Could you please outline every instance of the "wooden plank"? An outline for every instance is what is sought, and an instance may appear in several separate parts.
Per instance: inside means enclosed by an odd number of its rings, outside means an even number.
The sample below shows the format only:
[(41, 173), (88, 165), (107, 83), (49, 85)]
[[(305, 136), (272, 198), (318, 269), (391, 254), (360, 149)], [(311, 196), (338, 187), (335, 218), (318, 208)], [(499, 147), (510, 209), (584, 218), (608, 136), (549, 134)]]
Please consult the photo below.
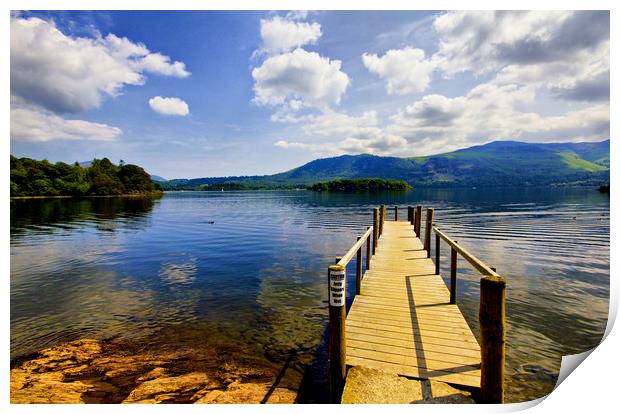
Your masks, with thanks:
[(446, 345), (447, 341), (443, 343), (423, 342), (414, 338), (410, 339), (394, 338), (383, 336), (379, 336), (363, 333), (359, 333), (354, 330), (348, 332), (347, 340), (354, 340), (380, 344), (390, 345), (412, 350), (417, 349), (426, 349), (437, 352), (454, 355), (460, 355), (478, 358), (480, 357), (480, 349), (472, 346), (468, 348), (462, 347), (459, 342), (450, 342), (455, 345)]
[(411, 357), (418, 357), (418, 355), (423, 355), (425, 359), (438, 361), (449, 362), (456, 364), (480, 364), (480, 359), (478, 355), (466, 355), (442, 352), (438, 351), (437, 347), (430, 347), (422, 346), (418, 343), (417, 347), (403, 347), (396, 345), (361, 340), (359, 339), (347, 338), (347, 348), (356, 348)]
[(364, 335), (382, 338), (388, 341), (391, 340), (395, 340), (411, 342), (420, 342), (424, 344), (441, 345), (455, 348), (475, 350), (479, 353), (480, 349), (478, 343), (475, 341), (464, 341), (460, 338), (453, 339), (442, 337), (425, 336), (419, 335), (414, 336), (413, 333), (406, 334), (373, 328), (353, 326), (347, 326), (347, 336), (350, 333), (354, 335)]
[(449, 329), (456, 328), (469, 330), (470, 328), (464, 319), (455, 318), (448, 315), (434, 315), (430, 314), (424, 315), (417, 315), (414, 317), (406, 318), (401, 315), (393, 316), (380, 313), (374, 313), (370, 314), (366, 312), (361, 312), (357, 311), (349, 316), (351, 320), (368, 321), (376, 320), (377, 323), (398, 326), (413, 326), (415, 330), (418, 325), (422, 326), (427, 325), (439, 325)]
[[(441, 331), (437, 331), (432, 329), (420, 329), (414, 333), (422, 340), (427, 337), (432, 337), (442, 339), (448, 339), (465, 342), (468, 341), (472, 342), (476, 341), (474, 337), (469, 338), (462, 332), (458, 333)], [(376, 328), (382, 331), (387, 331), (401, 334), (404, 337), (412, 337), (414, 334), (411, 328), (403, 327), (382, 325), (380, 329)], [(354, 320), (348, 321), (347, 319), (348, 325), (363, 328), (370, 328), (377, 327), (379, 324)]]

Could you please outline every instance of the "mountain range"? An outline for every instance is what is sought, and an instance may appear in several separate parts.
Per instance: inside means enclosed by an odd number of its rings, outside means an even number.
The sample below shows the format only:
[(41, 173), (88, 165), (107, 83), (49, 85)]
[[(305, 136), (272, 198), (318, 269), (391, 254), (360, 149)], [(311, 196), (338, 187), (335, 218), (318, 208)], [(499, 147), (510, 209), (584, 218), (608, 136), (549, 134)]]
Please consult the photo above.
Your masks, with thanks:
[(289, 188), (305, 186), (318, 182), (342, 178), (376, 178), (404, 180), (415, 187), (513, 186), (534, 185), (598, 185), (609, 182), (610, 152), (610, 140), (598, 142), (562, 143), (529, 143), (513, 141), (499, 141), (446, 153), (429, 156), (404, 158), (379, 156), (367, 154), (342, 156), (318, 159), (288, 171), (272, 175), (216, 177), (189, 179), (175, 179), (162, 182), (164, 189), (211, 189), (227, 184), (231, 189), (252, 188)]

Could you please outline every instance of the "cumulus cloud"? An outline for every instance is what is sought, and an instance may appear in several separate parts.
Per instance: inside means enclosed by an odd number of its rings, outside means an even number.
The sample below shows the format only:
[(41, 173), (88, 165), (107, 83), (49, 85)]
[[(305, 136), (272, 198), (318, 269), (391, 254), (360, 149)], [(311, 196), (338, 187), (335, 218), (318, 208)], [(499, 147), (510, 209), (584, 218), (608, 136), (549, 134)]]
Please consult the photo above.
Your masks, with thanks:
[[(329, 110), (319, 115), (306, 119), (302, 129), (305, 138), (314, 142), (292, 142), (281, 140), (274, 144), (281, 148), (306, 149), (318, 154), (327, 154), (334, 155), (348, 153), (368, 153), (384, 155), (396, 154), (405, 149), (407, 142), (403, 137), (387, 133), (379, 124), (378, 114), (374, 111), (368, 111), (358, 116), (354, 116), (339, 112)], [(315, 143), (319, 140), (328, 140), (322, 143)]]
[(289, 101), (301, 101), (304, 105), (325, 108), (332, 104), (338, 104), (350, 83), (347, 74), (341, 71), (341, 62), (320, 56), (318, 53), (306, 51), (302, 49), (296, 49), (292, 52), (270, 57), (263, 62), (261, 66), (253, 69), (252, 74), (254, 81), (254, 102), (259, 105), (282, 105)]
[(115, 141), (123, 132), (118, 128), (104, 124), (80, 120), (68, 120), (40, 107), (29, 105), (17, 98), (12, 97), (10, 115), (10, 132), (11, 138), (20, 141), (36, 141), (41, 142), (53, 140), (76, 140)]
[(188, 104), (184, 101), (178, 98), (174, 97), (165, 97), (157, 96), (149, 99), (149, 105), (153, 111), (165, 115), (185, 116), (189, 114), (189, 108)]
[(610, 31), (608, 11), (459, 11), (442, 14), (433, 22), (440, 39), (438, 52), (431, 59), (448, 77), (458, 72), (469, 71), (479, 74), (500, 71), (494, 80), (499, 83), (510, 83), (527, 84), (546, 87), (558, 98), (571, 100), (598, 101), (608, 99), (609, 79), (609, 41)]
[(432, 23), (439, 40), (438, 52), (427, 58), (422, 50), (411, 47), (390, 50), (382, 57), (372, 54), (363, 53), (362, 60), (368, 70), (386, 81), (386, 87), (389, 94), (409, 94), (423, 91), (429, 86), (434, 70), (449, 78), (460, 72), (471, 72), (477, 75), (496, 74), (494, 82), (501, 84), (513, 83), (547, 88), (556, 98), (568, 100), (601, 101), (609, 99), (609, 44), (610, 28), (608, 11), (452, 11), (439, 15)]
[(105, 97), (113, 97), (119, 95), (125, 85), (142, 85), (145, 81), (145, 72), (183, 78), (190, 75), (183, 62), (171, 62), (170, 58), (159, 53), (151, 53), (145, 45), (111, 34), (90, 38), (69, 36), (58, 30), (53, 22), (35, 18), (22, 18), (16, 17), (11, 19), (10, 53), (11, 57), (11, 93), (35, 104), (57, 113), (75, 113), (100, 107)]
[(363, 53), (362, 60), (364, 64), (369, 71), (377, 74), (381, 78), (386, 80), (387, 84), (387, 92), (390, 94), (409, 94), (423, 91), (429, 86), (434, 66), (429, 60), (425, 59), (425, 52), (421, 49), (407, 47), (407, 48), (395, 50), (390, 50), (381, 57), (374, 54)]
[(263, 42), (263, 51), (269, 54), (275, 54), (290, 51), (307, 44), (315, 44), (322, 34), (321, 29), (321, 25), (315, 22), (311, 23), (298, 21), (297, 20), (305, 17), (307, 14), (290, 14), (285, 18), (276, 15), (268, 19), (261, 19), (260, 26), (260, 31)]

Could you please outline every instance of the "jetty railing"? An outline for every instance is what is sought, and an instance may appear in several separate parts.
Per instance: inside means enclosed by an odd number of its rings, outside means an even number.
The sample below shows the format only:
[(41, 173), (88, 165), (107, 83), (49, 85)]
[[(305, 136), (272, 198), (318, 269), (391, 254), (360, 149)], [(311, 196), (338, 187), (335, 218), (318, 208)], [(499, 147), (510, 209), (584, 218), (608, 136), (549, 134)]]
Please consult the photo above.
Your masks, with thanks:
[(450, 304), (456, 304), (457, 268), (457, 253), (461, 256), (483, 276), (480, 281), (480, 294), (479, 317), (481, 345), (481, 400), (490, 403), (502, 403), (504, 399), (505, 336), (505, 294), (506, 282), (500, 275), (496, 273), (496, 269), (486, 265), (454, 240), (449, 237), (438, 228), (433, 226), (436, 237), (436, 247), (435, 255), (436, 275), (440, 270), (440, 239), (444, 240), (451, 248), (450, 283)]
[[(481, 365), (480, 396), (483, 403), (504, 403), (505, 333), (505, 279), (496, 273), (496, 269), (485, 264), (434, 225), (434, 208), (427, 208), (423, 246), (427, 254), (427, 258), (431, 258), (431, 232), (435, 231), (435, 274), (440, 275), (440, 259), (441, 239), (451, 247), (450, 274), (450, 304), (456, 304), (457, 286), (457, 255), (461, 255), (470, 264), (483, 276), (480, 281), (480, 303), (479, 310)], [(385, 205), (373, 209), (373, 223), (348, 251), (344, 256), (336, 258), (336, 264), (328, 266), (329, 328), (329, 368), (330, 398), (332, 402), (339, 402), (343, 391), (346, 375), (346, 343), (345, 332), (346, 310), (346, 267), (356, 255), (356, 295), (360, 295), (362, 279), (362, 248), (366, 243), (366, 257), (365, 270), (370, 269), (372, 256), (376, 255), (387, 214), (387, 209)], [(416, 237), (421, 239), (422, 207), (418, 204), (415, 208), (409, 205), (407, 219), (413, 227)], [(395, 222), (398, 218), (398, 207), (394, 206)]]
[(330, 401), (339, 402), (344, 386), (346, 375), (346, 344), (345, 331), (346, 309), (346, 267), (352, 259), (356, 256), (356, 295), (360, 294), (362, 279), (362, 249), (366, 243), (366, 253), (365, 270), (370, 269), (371, 259), (376, 253), (380, 237), (383, 232), (383, 226), (387, 213), (386, 206), (382, 204), (381, 208), (373, 208), (373, 226), (367, 228), (366, 232), (357, 238), (357, 242), (342, 256), (336, 257), (336, 263), (328, 267), (329, 326), (328, 334), (329, 338), (329, 355)]

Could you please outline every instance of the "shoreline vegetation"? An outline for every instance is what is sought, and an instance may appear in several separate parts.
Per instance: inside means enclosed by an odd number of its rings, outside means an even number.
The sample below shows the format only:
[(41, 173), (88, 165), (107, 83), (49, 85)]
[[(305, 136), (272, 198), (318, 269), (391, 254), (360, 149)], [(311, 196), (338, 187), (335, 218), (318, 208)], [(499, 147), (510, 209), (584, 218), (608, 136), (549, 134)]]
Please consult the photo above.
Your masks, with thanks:
[(386, 180), (378, 178), (362, 178), (360, 179), (338, 179), (325, 182), (319, 182), (308, 187), (308, 190), (320, 192), (324, 191), (333, 192), (369, 192), (392, 191), (408, 191), (414, 188), (404, 181), (400, 180)]
[(598, 189), (598, 191), (602, 193), (606, 193), (609, 194), (610, 192), (610, 184), (604, 184), (606, 185), (601, 185)]
[(40, 161), (28, 158), (17, 158), (11, 154), (10, 161), (10, 191), (11, 199), (30, 198), (70, 198), (93, 197), (133, 197), (156, 196), (163, 194), (162, 188), (158, 183), (151, 180), (150, 176), (142, 167), (131, 164), (126, 164), (121, 160), (117, 166), (106, 158), (93, 160), (88, 166), (83, 167), (77, 162), (71, 165), (63, 162), (57, 162), (53, 164), (45, 160)]

